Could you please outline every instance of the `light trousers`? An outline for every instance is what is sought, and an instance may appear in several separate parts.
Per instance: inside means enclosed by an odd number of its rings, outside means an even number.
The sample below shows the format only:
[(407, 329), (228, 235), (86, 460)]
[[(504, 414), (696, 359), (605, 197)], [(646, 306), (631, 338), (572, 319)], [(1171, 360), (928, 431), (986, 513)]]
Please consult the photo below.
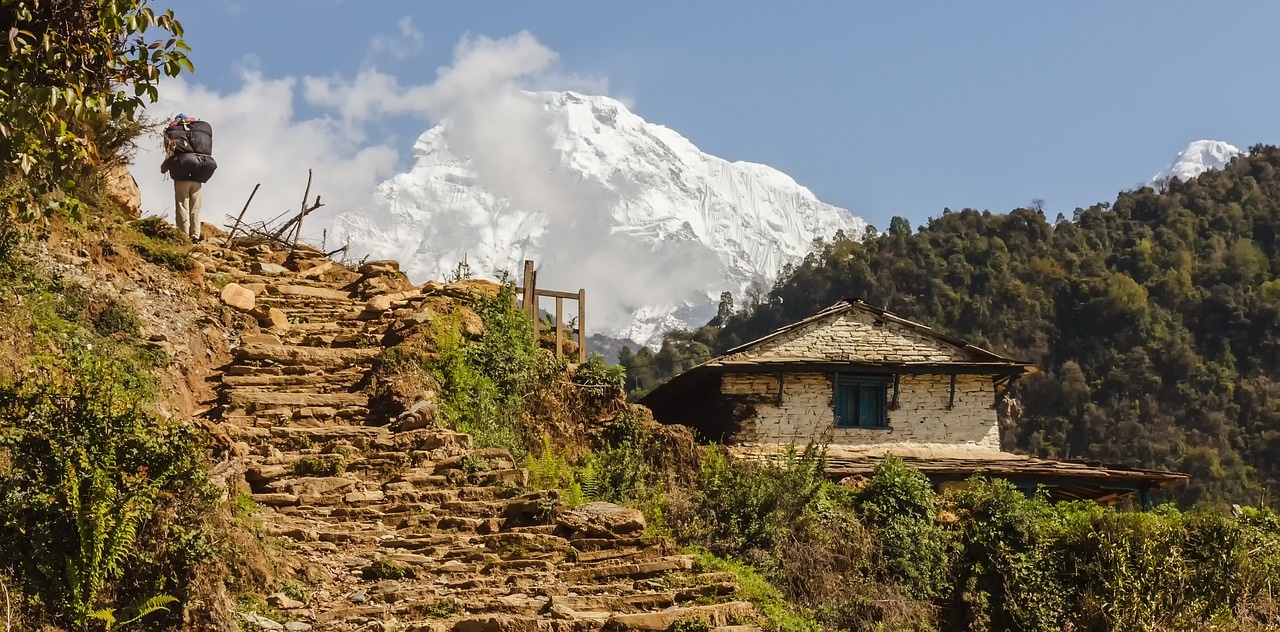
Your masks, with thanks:
[(176, 224), (178, 231), (187, 235), (193, 240), (199, 240), (201, 228), (200, 216), (202, 196), (201, 192), (202, 184), (194, 181), (186, 181), (174, 180)]

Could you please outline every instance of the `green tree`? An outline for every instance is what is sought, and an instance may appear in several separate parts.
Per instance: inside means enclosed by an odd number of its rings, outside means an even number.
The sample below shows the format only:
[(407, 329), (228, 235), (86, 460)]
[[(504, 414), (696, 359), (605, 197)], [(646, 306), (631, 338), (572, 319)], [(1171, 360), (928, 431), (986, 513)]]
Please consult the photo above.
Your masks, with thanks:
[[(0, 31), (6, 34), (6, 55), (0, 59), (0, 162), (6, 174), (21, 173), (26, 179), (52, 188), (100, 158), (99, 144), (105, 129), (133, 120), (139, 109), (158, 98), (158, 80), (192, 70), (181, 25), (170, 10), (158, 13), (146, 6), (148, 0), (0, 0)], [(19, 200), (3, 201), (18, 211)]]

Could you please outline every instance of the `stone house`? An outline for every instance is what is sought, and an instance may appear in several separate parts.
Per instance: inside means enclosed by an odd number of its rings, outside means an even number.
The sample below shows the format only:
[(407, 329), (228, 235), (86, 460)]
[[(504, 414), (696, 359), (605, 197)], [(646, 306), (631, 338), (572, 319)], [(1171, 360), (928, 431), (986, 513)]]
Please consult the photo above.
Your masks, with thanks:
[(1003, 476), (1031, 490), (1043, 484), (1058, 498), (1091, 498), (1112, 503), (1140, 493), (1145, 501), (1150, 491), (1185, 479), (1184, 475), (1068, 461), (1054, 461), (1001, 452), (997, 410), (1007, 389), (1020, 376), (1038, 371), (1036, 365), (1001, 356), (859, 300), (842, 301), (814, 315), (731, 350), (673, 378), (641, 399), (659, 422), (688, 425), (706, 439), (727, 445), (742, 458), (769, 458), (791, 445), (827, 444), (830, 472), (837, 476), (868, 474), (886, 453), (893, 453), (929, 475), (940, 486), (960, 483), (978, 471)]

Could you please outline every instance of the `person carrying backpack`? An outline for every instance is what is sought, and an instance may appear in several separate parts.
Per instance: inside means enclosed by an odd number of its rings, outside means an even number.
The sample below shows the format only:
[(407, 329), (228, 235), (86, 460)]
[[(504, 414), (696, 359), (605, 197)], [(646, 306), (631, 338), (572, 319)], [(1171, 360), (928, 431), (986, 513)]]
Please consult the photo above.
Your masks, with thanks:
[(218, 166), (212, 155), (212, 130), (209, 123), (179, 113), (164, 131), (166, 157), (160, 168), (162, 173), (169, 173), (174, 180), (176, 225), (179, 231), (188, 236), (194, 242), (199, 242), (201, 226), (200, 219), (202, 185), (210, 179)]

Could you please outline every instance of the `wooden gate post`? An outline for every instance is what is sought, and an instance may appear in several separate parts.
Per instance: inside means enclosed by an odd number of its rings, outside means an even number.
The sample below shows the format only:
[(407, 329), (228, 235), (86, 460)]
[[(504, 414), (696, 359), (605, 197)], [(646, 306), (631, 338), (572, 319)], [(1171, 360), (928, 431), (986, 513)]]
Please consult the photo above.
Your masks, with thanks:
[(584, 363), (586, 358), (585, 331), (585, 288), (580, 288), (578, 295), (578, 335), (579, 357), (579, 364)]
[(523, 310), (533, 319), (535, 315), (534, 284), (534, 262), (531, 260), (525, 260), (523, 274)]

